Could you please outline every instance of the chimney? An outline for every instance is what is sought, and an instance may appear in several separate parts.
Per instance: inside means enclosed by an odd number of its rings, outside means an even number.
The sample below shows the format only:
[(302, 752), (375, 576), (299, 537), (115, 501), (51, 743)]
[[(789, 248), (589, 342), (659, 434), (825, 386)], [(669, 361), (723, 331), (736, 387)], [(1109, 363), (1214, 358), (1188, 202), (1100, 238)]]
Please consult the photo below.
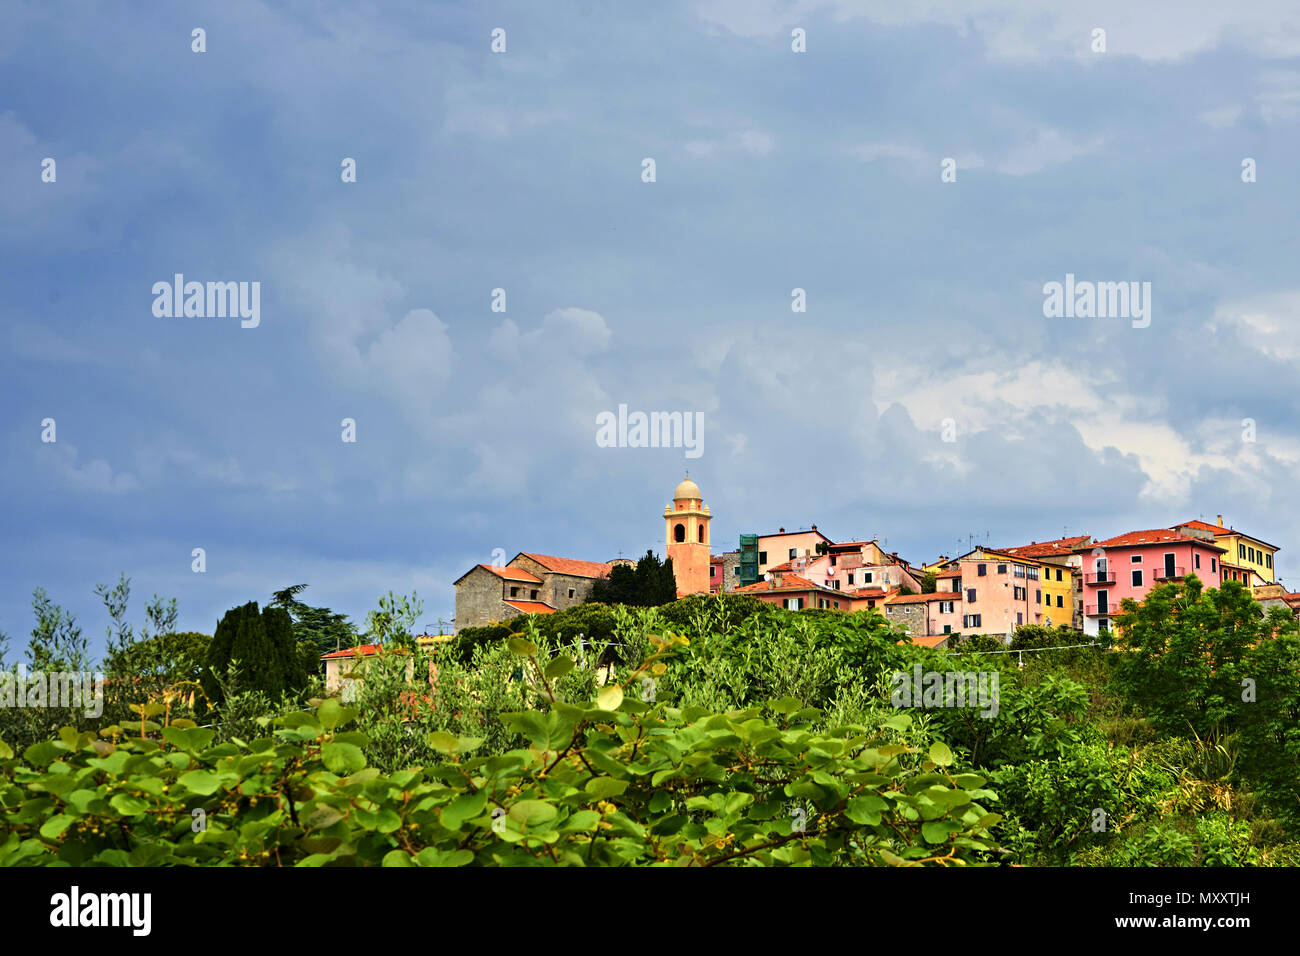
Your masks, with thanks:
[(1219, 527), (1224, 527), (1224, 520), (1222, 515), (1217, 515), (1217, 522)]
[(811, 530), (815, 532), (816, 530), (817, 532), (817, 527), (816, 523), (811, 525)]
[(784, 534), (786, 530), (782, 527), (780, 527), (778, 533), (780, 534)]

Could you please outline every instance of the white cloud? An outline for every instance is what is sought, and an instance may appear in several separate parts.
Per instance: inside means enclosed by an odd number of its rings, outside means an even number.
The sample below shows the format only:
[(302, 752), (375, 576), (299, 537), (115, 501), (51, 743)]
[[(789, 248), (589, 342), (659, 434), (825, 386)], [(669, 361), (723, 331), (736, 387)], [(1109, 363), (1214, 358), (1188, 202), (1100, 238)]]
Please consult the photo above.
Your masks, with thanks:
[(761, 156), (769, 154), (775, 147), (774, 139), (768, 134), (758, 129), (747, 129), (719, 138), (688, 141), (683, 148), (692, 155), (701, 158), (707, 158), (719, 153), (742, 153)]
[(996, 165), (997, 171), (1011, 176), (1022, 176), (1034, 174), (1048, 167), (1063, 164), (1081, 156), (1096, 152), (1104, 143), (1103, 137), (1095, 137), (1084, 140), (1072, 140), (1057, 130), (1048, 128), (1031, 130), (1026, 134), (1025, 141), (1006, 151)]
[[(810, 21), (825, 16), (838, 24), (860, 20), (887, 26), (935, 25), (979, 36), (992, 58), (1020, 60), (1066, 57), (1098, 62), (1105, 56), (1134, 56), (1154, 62), (1177, 60), (1227, 44), (1242, 47), (1262, 57), (1283, 58), (1300, 55), (1300, 22), (1295, 5), (1287, 0), (1258, 0), (1249, 4), (1231, 4), (1213, 0), (1151, 0), (1137, 5), (1129, 0), (1095, 0), (1088, 4), (1044, 4), (1038, 0), (884, 0), (699, 0), (695, 12), (707, 24), (745, 38), (785, 36), (794, 25), (809, 29), (809, 50), (816, 44), (816, 26)], [(1091, 52), (1091, 31), (1098, 26), (1107, 30), (1107, 54)]]
[(1198, 120), (1204, 124), (1214, 129), (1226, 129), (1235, 125), (1243, 112), (1243, 108), (1239, 105), (1230, 105), (1222, 107), (1206, 110), (1197, 115)]
[(118, 494), (135, 490), (140, 487), (140, 482), (132, 475), (122, 472), (116, 472), (105, 460), (97, 458), (83, 464), (78, 463), (79, 455), (76, 447), (64, 441), (42, 445), (42, 452), (53, 457), (57, 471), (71, 484), (88, 491), (109, 494)]

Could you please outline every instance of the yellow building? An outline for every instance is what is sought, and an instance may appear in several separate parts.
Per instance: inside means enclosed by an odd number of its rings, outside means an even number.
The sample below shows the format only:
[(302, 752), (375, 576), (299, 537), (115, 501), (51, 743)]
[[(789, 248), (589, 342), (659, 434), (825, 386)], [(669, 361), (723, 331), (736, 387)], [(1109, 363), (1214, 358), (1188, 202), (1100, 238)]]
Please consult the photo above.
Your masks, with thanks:
[(1217, 515), (1217, 525), (1195, 519), (1174, 527), (1179, 531), (1193, 536), (1205, 538), (1212, 537), (1215, 544), (1226, 549), (1222, 559), (1224, 564), (1255, 573), (1266, 583), (1275, 583), (1275, 556), (1279, 548), (1224, 524), (1223, 515)]
[(948, 567), (964, 566), (962, 576), (963, 588), (968, 587), (969, 566), (972, 561), (987, 564), (986, 575), (998, 576), (1009, 572), (1013, 578), (1024, 578), (1023, 588), (1029, 610), (1023, 621), (1050, 627), (1063, 626), (1075, 626), (1075, 577), (1077, 573), (1073, 568), (1025, 554), (1030, 548), (998, 550), (980, 547), (967, 554), (942, 563)]

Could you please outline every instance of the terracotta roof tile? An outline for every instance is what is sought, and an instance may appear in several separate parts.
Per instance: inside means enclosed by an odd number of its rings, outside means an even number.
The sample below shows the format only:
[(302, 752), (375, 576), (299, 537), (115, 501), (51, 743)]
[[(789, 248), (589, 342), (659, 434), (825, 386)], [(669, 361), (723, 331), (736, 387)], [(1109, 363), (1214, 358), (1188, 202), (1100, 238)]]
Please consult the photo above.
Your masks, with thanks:
[(380, 645), (374, 644), (366, 644), (350, 648), (341, 649), (341, 650), (322, 655), (321, 660), (341, 659), (354, 657), (359, 652), (364, 656), (373, 656), (379, 649)]
[(959, 592), (934, 592), (922, 594), (897, 594), (885, 601), (887, 605), (900, 604), (923, 603), (940, 600), (959, 600), (961, 596)]
[(543, 580), (523, 569), (511, 567), (494, 566), (481, 564), (478, 566), (504, 579), (511, 580), (527, 581), (534, 583), (542, 583)]
[(1000, 549), (1002, 552), (1020, 557), (1038, 557), (1070, 554), (1090, 540), (1090, 535), (1065, 537), (1045, 542), (1036, 542), (1032, 544)]
[(1203, 539), (1186, 535), (1171, 529), (1150, 529), (1130, 532), (1108, 539), (1096, 542), (1092, 547), (1108, 548), (1132, 546), (1186, 543), (1192, 543), (1205, 547), (1222, 551), (1226, 549), (1208, 542)]
[(545, 614), (554, 613), (556, 609), (544, 603), (528, 601), (505, 601), (504, 603), (513, 608), (523, 613), (536, 613)]
[(583, 577), (599, 578), (608, 576), (612, 568), (611, 564), (600, 562), (595, 562), (524, 552), (523, 556), (530, 558), (549, 570), (560, 573)]

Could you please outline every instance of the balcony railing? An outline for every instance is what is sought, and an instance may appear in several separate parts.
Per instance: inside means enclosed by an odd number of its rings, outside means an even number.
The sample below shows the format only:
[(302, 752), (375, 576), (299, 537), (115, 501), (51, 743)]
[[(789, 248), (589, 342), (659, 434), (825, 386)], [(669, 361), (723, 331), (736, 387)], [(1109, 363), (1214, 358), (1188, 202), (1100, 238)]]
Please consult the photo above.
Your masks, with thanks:
[(1156, 580), (1165, 580), (1175, 578), (1182, 578), (1185, 574), (1185, 568), (1181, 567), (1159, 567), (1154, 570), (1153, 577)]
[(1116, 579), (1116, 571), (1101, 571), (1099, 572), (1084, 574), (1084, 581), (1088, 584), (1114, 584)]
[(1109, 616), (1118, 613), (1118, 608), (1114, 605), (1094, 605), (1085, 605), (1085, 615), (1090, 617)]

